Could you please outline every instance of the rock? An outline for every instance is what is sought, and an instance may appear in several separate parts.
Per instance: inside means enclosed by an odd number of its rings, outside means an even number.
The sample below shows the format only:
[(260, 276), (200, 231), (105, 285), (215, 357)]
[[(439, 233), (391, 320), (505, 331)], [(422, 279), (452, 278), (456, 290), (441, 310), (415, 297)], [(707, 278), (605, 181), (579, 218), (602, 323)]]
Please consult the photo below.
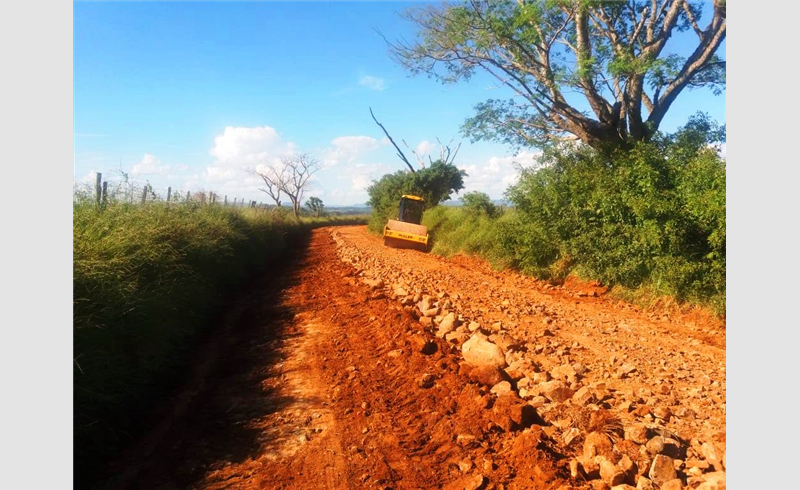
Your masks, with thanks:
[(555, 380), (539, 384), (539, 387), (542, 394), (553, 402), (562, 402), (570, 398), (573, 393), (571, 389), (566, 386), (563, 382)]
[(617, 464), (623, 472), (627, 475), (634, 475), (637, 469), (636, 465), (633, 461), (627, 454), (623, 454), (623, 455)]
[(424, 314), (425, 311), (431, 308), (430, 297), (426, 295), (425, 295), (420, 302), (417, 303), (417, 306), (420, 311)]
[(363, 282), (373, 290), (381, 288), (384, 286), (384, 282), (380, 279), (363, 279)]
[(473, 466), (472, 461), (468, 459), (466, 459), (458, 462), (458, 466), (461, 472), (464, 473), (468, 472)]
[(587, 479), (591, 479), (599, 477), (599, 472), (600, 468), (598, 464), (594, 461), (594, 457), (579, 456), (577, 459)]
[(564, 432), (562, 436), (563, 441), (565, 446), (568, 446), (580, 435), (581, 431), (574, 427), (572, 427)]
[(545, 397), (541, 396), (533, 396), (527, 403), (535, 408), (539, 408), (543, 406), (547, 403), (547, 399)]
[(701, 475), (704, 480), (697, 488), (699, 490), (725, 490), (726, 486), (726, 473), (723, 471), (719, 471)]
[(657, 417), (667, 422), (669, 421), (672, 414), (670, 409), (668, 407), (660, 406), (653, 409), (653, 414)]
[(683, 484), (681, 480), (676, 478), (677, 479), (670, 480), (661, 485), (660, 490), (683, 490)]
[(721, 484), (714, 482), (706, 482), (708, 481), (700, 483), (695, 490), (726, 490), (726, 484)]
[(672, 458), (660, 454), (655, 456), (651, 465), (648, 475), (650, 479), (657, 485), (662, 485), (666, 482), (676, 478), (676, 472)]
[(609, 486), (605, 481), (601, 480), (596, 480), (589, 482), (589, 484), (592, 490), (610, 490)]
[(499, 333), (490, 335), (489, 340), (500, 347), (503, 352), (505, 353), (513, 349), (518, 349), (519, 346), (516, 340), (505, 332), (501, 332)]
[(637, 488), (627, 484), (622, 484), (611, 487), (611, 490), (637, 490), (635, 489)]
[(437, 316), (439, 312), (439, 308), (434, 307), (423, 310), (421, 312), (424, 317), (428, 317), (432, 318)]
[(443, 338), (448, 333), (454, 330), (456, 321), (456, 317), (454, 313), (451, 312), (446, 316), (442, 320), (436, 333), (437, 337)]
[(638, 444), (644, 444), (648, 442), (647, 436), (648, 432), (647, 427), (643, 424), (639, 423), (635, 423), (625, 428), (625, 438), (634, 442)]
[(535, 384), (539, 384), (544, 383), (550, 380), (550, 376), (548, 372), (544, 372), (542, 373), (534, 373), (532, 377), (532, 381), (533, 380)]
[(479, 490), (485, 487), (486, 480), (484, 476), (480, 474), (470, 475), (462, 477), (443, 486), (443, 490)]
[(622, 375), (619, 377), (625, 377), (637, 371), (637, 369), (635, 365), (628, 363), (624, 363), (619, 369), (619, 373)]
[(493, 386), (504, 380), (503, 372), (498, 368), (494, 366), (480, 366), (472, 367), (465, 363), (464, 363), (466, 375), (472, 381), (487, 386)]
[(586, 435), (583, 450), (583, 456), (586, 458), (593, 458), (599, 455), (610, 459), (613, 449), (612, 441), (606, 434), (599, 432), (591, 432)]
[(643, 476), (640, 476), (637, 482), (636, 489), (639, 490), (655, 490), (655, 486), (653, 485), (652, 481), (647, 478)]
[(594, 400), (594, 395), (589, 387), (582, 387), (573, 395), (572, 400), (580, 405), (586, 405), (590, 403)]
[(474, 333), (471, 338), (462, 345), (462, 353), (466, 362), (474, 366), (491, 366), (499, 368), (505, 367), (506, 363), (502, 350), (496, 345), (488, 341), (487, 337), (479, 333)]
[(494, 394), (499, 396), (504, 394), (510, 392), (512, 388), (510, 383), (507, 381), (501, 381), (492, 387), (490, 391)]
[(680, 443), (673, 439), (667, 437), (655, 436), (646, 443), (646, 448), (649, 453), (654, 454), (662, 454), (674, 458), (680, 458), (682, 454)]
[(470, 322), (468, 328), (470, 332), (474, 332), (480, 329), (480, 324), (476, 322), (472, 321), (474, 322)]
[(529, 427), (535, 423), (544, 424), (534, 408), (519, 398), (512, 391), (499, 396), (492, 407), (492, 421), (502, 428), (506, 431), (520, 430)]
[(700, 451), (704, 458), (718, 471), (724, 470), (724, 466), (722, 464), (722, 457), (723, 453), (721, 452), (716, 444), (708, 442), (702, 444)]
[(433, 375), (429, 374), (424, 374), (420, 380), (418, 382), (418, 386), (422, 388), (429, 388), (433, 386), (435, 381), (435, 377)]
[(652, 454), (662, 454), (664, 447), (664, 438), (660, 436), (656, 436), (647, 441), (646, 446), (647, 451)]
[(562, 365), (552, 369), (550, 373), (553, 379), (565, 381), (571, 383), (576, 381), (576, 373), (574, 369), (571, 365)]
[(456, 438), (456, 443), (460, 446), (467, 448), (475, 446), (479, 443), (478, 442), (475, 436), (471, 434), (458, 434)]
[(614, 486), (623, 483), (625, 476), (621, 469), (616, 465), (603, 456), (600, 456), (596, 459), (599, 459), (598, 463), (600, 467), (600, 475), (601, 479), (613, 487)]
[(431, 326), (433, 322), (432, 323), (432, 318), (422, 316), (424, 317), (420, 317), (419, 320), (420, 324), (424, 326)]
[(578, 471), (578, 467), (579, 463), (576, 459), (572, 459), (569, 463), (570, 476), (574, 479), (576, 479), (579, 475)]
[(463, 344), (469, 337), (469, 335), (461, 332), (453, 331), (445, 335), (445, 340), (449, 343), (459, 346)]
[(520, 359), (515, 361), (511, 362), (505, 370), (511, 379), (515, 380), (520, 380), (525, 378), (525, 372), (531, 368), (530, 362), (524, 359)]

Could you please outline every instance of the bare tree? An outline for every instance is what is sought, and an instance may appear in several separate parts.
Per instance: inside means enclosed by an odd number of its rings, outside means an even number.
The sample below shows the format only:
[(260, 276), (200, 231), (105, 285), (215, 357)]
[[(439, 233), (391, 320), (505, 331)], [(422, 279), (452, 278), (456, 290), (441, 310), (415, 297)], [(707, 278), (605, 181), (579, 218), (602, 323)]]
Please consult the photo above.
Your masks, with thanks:
[(269, 195), (279, 209), (281, 206), (281, 194), (286, 185), (285, 181), (287, 176), (287, 167), (283, 161), (277, 165), (263, 165), (256, 168), (247, 170), (247, 172), (262, 179), (266, 187), (259, 188), (259, 190)]
[(310, 179), (320, 168), (320, 162), (305, 153), (282, 158), (281, 161), (285, 175), (281, 189), (289, 198), (292, 204), (294, 216), (299, 219), (300, 209), (304, 194), (308, 187)]
[(395, 148), (397, 152), (398, 157), (407, 165), (412, 173), (415, 172), (413, 167), (408, 160), (405, 155), (399, 147), (383, 125), (378, 121), (370, 106), (370, 113), (372, 117), (375, 122), (383, 131), (389, 140)]

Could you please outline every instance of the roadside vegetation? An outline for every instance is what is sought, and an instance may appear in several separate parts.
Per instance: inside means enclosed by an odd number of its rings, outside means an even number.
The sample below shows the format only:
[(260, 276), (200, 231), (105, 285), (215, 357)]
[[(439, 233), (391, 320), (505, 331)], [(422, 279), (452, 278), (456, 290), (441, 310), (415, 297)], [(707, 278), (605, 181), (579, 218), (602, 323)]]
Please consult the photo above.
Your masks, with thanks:
[(423, 220), (433, 237), (433, 252), (445, 256), (463, 252), (484, 257), (497, 267), (511, 267), (542, 279), (560, 280), (571, 274), (587, 280), (598, 280), (614, 288), (628, 299), (643, 301), (669, 297), (680, 302), (706, 306), (723, 316), (725, 310), (726, 222), (725, 162), (713, 145), (725, 141), (725, 129), (698, 115), (674, 135), (660, 135), (647, 143), (639, 142), (629, 150), (599, 151), (584, 145), (548, 149), (536, 168), (523, 169), (518, 183), (507, 190), (506, 197), (513, 206), (501, 208), (493, 204), (485, 194), (471, 193), (463, 195), (461, 207), (437, 207), (427, 212)]
[(293, 218), (293, 211), (204, 204), (197, 202), (132, 204), (123, 202), (112, 202), (100, 207), (85, 195), (76, 194), (73, 210), (73, 309), (74, 433), (76, 478), (91, 471), (117, 449), (129, 442), (142, 413), (168, 388), (197, 335), (210, 326), (210, 321), (225, 297), (236, 292), (246, 279), (257, 272), (262, 272), (291, 245), (294, 238), (314, 227), (336, 224), (364, 224), (366, 216), (310, 217)]

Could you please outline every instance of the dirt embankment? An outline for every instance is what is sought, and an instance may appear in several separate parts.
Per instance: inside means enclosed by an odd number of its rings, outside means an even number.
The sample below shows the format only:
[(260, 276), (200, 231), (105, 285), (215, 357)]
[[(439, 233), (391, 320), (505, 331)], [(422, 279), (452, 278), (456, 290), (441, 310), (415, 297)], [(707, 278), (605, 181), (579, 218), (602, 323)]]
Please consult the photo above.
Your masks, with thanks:
[(278, 304), (261, 304), (256, 295), (231, 330), (236, 332), (220, 351), (217, 367), (180, 422), (161, 435), (158, 447), (141, 456), (134, 473), (121, 486), (147, 488), (594, 488), (725, 488), (725, 325), (704, 318), (655, 316), (604, 297), (602, 287), (555, 287), (513, 273), (492, 271), (483, 262), (469, 258), (446, 260), (411, 250), (386, 249), (361, 226), (315, 230), (307, 254), (284, 282)]

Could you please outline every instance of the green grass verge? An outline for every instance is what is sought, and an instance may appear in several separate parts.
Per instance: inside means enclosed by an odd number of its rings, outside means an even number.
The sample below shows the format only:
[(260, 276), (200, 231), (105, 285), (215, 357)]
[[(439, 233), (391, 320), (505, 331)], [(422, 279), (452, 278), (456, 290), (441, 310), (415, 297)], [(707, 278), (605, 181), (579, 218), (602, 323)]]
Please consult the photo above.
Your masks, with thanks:
[(290, 245), (291, 237), (316, 227), (339, 224), (366, 224), (366, 216), (293, 219), (258, 209), (184, 204), (167, 206), (163, 204), (137, 206), (117, 204), (100, 211), (90, 204), (78, 203), (73, 207), (73, 300), (74, 450), (76, 481), (132, 440), (131, 432), (139, 422), (136, 417), (152, 405), (165, 383), (178, 369), (197, 334), (208, 327), (210, 319), (225, 295), (235, 293), (247, 277), (263, 270), (270, 261), (279, 257)]

